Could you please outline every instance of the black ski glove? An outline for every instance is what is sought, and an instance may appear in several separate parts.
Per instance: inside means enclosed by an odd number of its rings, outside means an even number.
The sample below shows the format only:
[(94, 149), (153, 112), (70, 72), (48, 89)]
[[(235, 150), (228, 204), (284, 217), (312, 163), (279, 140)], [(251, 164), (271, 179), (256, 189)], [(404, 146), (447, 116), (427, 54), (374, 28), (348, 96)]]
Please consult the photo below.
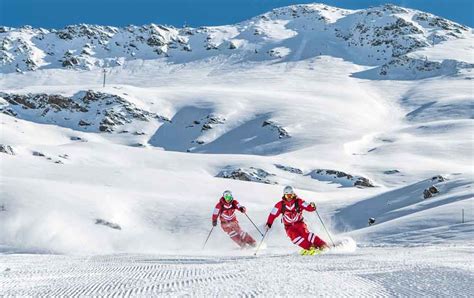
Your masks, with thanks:
[(214, 220), (213, 222), (212, 220), (212, 224), (214, 227), (217, 226), (217, 220)]

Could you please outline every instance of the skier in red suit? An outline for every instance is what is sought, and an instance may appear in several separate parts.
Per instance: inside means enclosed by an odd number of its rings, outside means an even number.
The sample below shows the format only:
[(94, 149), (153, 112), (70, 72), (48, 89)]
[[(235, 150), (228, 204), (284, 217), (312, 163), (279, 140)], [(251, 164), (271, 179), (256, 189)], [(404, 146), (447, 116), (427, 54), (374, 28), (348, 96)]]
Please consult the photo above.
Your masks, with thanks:
[(284, 193), (282, 200), (277, 203), (269, 215), (266, 224), (266, 230), (270, 229), (275, 219), (282, 213), (282, 219), (287, 235), (294, 244), (298, 245), (305, 250), (311, 250), (318, 249), (322, 250), (328, 247), (324, 241), (315, 234), (309, 231), (304, 221), (302, 213), (304, 211), (313, 212), (317, 209), (314, 202), (308, 203), (296, 196), (295, 192), (291, 186), (285, 186)]
[(253, 247), (256, 246), (256, 241), (247, 233), (240, 228), (239, 223), (236, 217), (235, 212), (236, 209), (245, 214), (246, 208), (240, 204), (237, 200), (234, 199), (232, 194), (230, 191), (226, 190), (223, 195), (219, 200), (215, 207), (212, 217), (212, 222), (213, 226), (217, 226), (217, 219), (220, 219), (222, 229), (227, 233), (232, 240), (238, 244), (241, 248), (245, 248), (246, 245)]

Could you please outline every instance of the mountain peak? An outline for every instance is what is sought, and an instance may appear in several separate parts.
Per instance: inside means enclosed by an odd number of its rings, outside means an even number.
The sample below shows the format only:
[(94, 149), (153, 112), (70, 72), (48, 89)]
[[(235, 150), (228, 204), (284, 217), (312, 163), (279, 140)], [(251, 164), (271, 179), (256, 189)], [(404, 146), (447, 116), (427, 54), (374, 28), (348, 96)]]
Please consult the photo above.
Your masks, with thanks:
[(269, 61), (279, 60), (290, 61), (312, 58), (318, 55), (329, 55), (343, 58), (359, 64), (380, 66), (420, 48), (432, 46), (444, 41), (461, 38), (473, 38), (470, 28), (430, 14), (389, 4), (361, 10), (348, 10), (315, 3), (288, 6), (275, 9), (246, 21), (234, 25), (178, 29), (171, 26), (152, 24), (141, 26), (130, 25), (122, 28), (85, 24), (70, 25), (60, 30), (49, 30), (27, 26), (16, 28), (0, 27), (0, 72), (21, 72), (49, 68), (89, 69), (122, 65), (128, 61), (138, 59), (148, 60), (159, 59), (166, 59), (174, 63), (199, 60), (221, 55), (244, 61), (248, 60)]

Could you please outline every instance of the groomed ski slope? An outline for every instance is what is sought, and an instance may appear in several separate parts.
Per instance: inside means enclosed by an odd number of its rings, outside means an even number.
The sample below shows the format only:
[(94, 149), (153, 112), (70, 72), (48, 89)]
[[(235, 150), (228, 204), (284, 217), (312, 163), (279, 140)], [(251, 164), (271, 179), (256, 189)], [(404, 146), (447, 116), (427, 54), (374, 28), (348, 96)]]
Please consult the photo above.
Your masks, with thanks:
[(177, 256), (133, 255), (68, 256), (54, 255), (0, 255), (0, 289), (3, 296), (124, 296), (147, 297), (151, 296), (170, 297), (256, 297), (273, 297), (277, 296), (300, 297), (372, 297), (391, 296), (470, 297), (473, 290), (472, 262), (466, 262), (474, 252), (473, 247), (453, 246), (428, 246), (411, 248), (362, 248), (354, 252), (302, 257), (297, 255), (263, 255), (257, 258), (249, 256), (219, 257), (212, 255)]
[[(184, 54), (161, 59), (132, 60), (108, 69), (106, 87), (102, 87), (102, 69), (72, 70), (48, 68), (22, 73), (0, 73), (0, 91), (10, 94), (46, 93), (71, 97), (87, 89), (119, 96), (136, 107), (172, 120), (127, 121), (109, 134), (78, 125), (64, 118), (100, 119), (101, 115), (93, 109), (81, 114), (65, 108), (59, 111), (23, 108), (0, 98), (0, 106), (16, 110), (11, 114), (0, 113), (0, 144), (10, 146), (14, 154), (0, 152), (0, 296), (103, 296), (124, 295), (147, 296), (448, 296), (469, 297), (473, 290), (474, 211), (472, 69), (472, 28), (461, 35), (408, 54), (426, 61), (455, 60), (465, 66), (452, 70), (452, 63), (442, 64), (436, 71), (392, 68), (388, 77), (359, 75), (375, 66), (347, 55), (353, 49), (337, 43), (319, 53), (314, 52), (312, 34), (298, 35), (307, 20), (297, 18), (298, 28), (286, 28), (278, 13), (264, 22), (266, 42), (286, 45), (279, 53), (288, 57), (266, 59), (265, 50), (253, 58), (223, 54), (201, 55), (205, 50), (196, 50), (197, 58), (187, 61)], [(261, 229), (286, 184), (292, 184), (303, 199), (316, 202), (319, 213), (334, 238), (352, 238), (354, 245), (321, 256), (301, 257), (277, 219), (262, 250), (256, 258), (252, 250), (240, 251), (219, 228), (215, 229), (204, 251), (200, 249), (211, 227), (211, 211), (224, 190), (229, 188)], [(266, 170), (268, 184), (219, 178), (218, 174), (227, 169)], [(375, 187), (353, 187), (353, 181), (315, 175), (320, 169), (342, 171), (356, 177), (368, 178)], [(328, 236), (315, 214), (304, 214), (310, 229), (329, 242)], [(257, 231), (243, 215), (237, 214), (242, 227), (259, 240)], [(423, 191), (434, 185), (440, 192), (431, 198), (423, 199)], [(351, 11), (340, 10), (327, 18), (332, 22)], [(215, 116), (212, 129), (202, 130), (204, 121)], [(359, 48), (365, 56), (374, 56), (374, 48)], [(377, 218), (374, 226), (366, 226), (369, 216)], [(283, 128), (289, 136), (281, 135), (276, 128)], [(233, 30), (230, 25), (215, 30)], [(277, 126), (262, 125), (269, 120)]]

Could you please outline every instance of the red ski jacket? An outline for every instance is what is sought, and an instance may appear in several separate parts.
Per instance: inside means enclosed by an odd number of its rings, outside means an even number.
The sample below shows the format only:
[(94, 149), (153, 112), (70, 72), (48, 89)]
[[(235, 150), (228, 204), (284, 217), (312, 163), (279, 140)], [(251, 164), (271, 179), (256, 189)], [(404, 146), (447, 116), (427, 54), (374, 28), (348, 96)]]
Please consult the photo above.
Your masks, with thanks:
[(267, 225), (272, 225), (274, 221), (279, 215), (283, 213), (282, 220), (285, 226), (291, 225), (298, 222), (302, 222), (303, 218), (302, 211), (305, 210), (311, 212), (315, 211), (317, 207), (314, 207), (309, 203), (298, 197), (290, 201), (283, 199), (276, 204), (269, 215), (267, 221)]
[(216, 205), (213, 213), (212, 218), (213, 221), (217, 220), (218, 216), (220, 218), (221, 222), (230, 222), (237, 221), (236, 215), (235, 214), (235, 210), (240, 208), (243, 207), (237, 200), (234, 200), (229, 203), (228, 204), (222, 196), (219, 201)]

